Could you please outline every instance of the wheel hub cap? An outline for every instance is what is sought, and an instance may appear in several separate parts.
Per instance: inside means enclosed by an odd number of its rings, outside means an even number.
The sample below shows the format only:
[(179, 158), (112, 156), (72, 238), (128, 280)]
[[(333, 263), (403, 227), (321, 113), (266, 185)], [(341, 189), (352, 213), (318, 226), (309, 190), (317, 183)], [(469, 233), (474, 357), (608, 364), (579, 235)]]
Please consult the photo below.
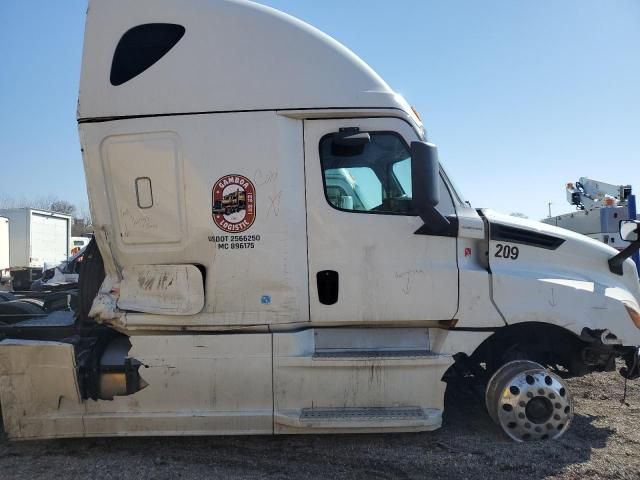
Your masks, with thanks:
[(549, 372), (540, 365), (529, 361), (515, 361), (502, 366), (491, 379), (487, 388), (486, 400), (488, 410), (492, 418), (505, 432), (508, 436), (517, 441), (542, 440), (559, 438), (567, 429), (573, 415), (572, 403), (567, 390), (561, 378)]

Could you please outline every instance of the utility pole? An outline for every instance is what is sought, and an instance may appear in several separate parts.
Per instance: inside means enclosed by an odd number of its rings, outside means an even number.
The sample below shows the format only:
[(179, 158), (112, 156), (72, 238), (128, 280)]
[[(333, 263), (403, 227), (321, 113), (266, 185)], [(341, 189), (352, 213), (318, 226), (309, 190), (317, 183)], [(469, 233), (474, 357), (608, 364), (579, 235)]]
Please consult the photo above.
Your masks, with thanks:
[(552, 216), (551, 212), (551, 208), (552, 202), (549, 202), (548, 205), (548, 218), (551, 218)]

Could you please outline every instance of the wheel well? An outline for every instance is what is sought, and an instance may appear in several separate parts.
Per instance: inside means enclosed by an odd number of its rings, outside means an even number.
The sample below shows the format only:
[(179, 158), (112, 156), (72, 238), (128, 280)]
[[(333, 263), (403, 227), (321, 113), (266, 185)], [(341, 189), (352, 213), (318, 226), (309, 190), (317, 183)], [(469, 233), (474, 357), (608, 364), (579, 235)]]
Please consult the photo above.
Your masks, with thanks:
[(562, 371), (564, 376), (581, 375), (585, 373), (583, 363), (580, 359), (581, 353), (587, 344), (572, 332), (562, 327), (546, 323), (536, 322), (528, 322), (504, 327), (497, 331), (478, 346), (471, 356), (460, 354), (456, 355), (456, 364), (452, 369), (458, 373), (465, 371), (477, 377), (482, 377), (486, 381), (501, 365), (514, 360), (531, 360), (558, 372)]

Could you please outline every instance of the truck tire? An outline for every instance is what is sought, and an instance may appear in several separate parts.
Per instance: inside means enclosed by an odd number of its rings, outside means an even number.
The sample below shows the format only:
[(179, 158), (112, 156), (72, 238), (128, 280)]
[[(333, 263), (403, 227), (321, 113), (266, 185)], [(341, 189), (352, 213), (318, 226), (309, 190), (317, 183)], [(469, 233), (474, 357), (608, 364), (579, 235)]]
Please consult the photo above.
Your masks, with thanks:
[(103, 260), (95, 239), (91, 239), (84, 253), (78, 281), (78, 314), (77, 319), (79, 324), (83, 324), (90, 323), (89, 313), (93, 302), (105, 277), (104, 265)]
[(490, 416), (496, 424), (500, 426), (505, 434), (516, 441), (557, 439), (565, 433), (573, 417), (573, 405), (568, 389), (562, 378), (547, 370), (540, 364), (527, 360), (515, 360), (504, 365), (497, 370), (487, 385), (485, 403)]
[(0, 303), (0, 324), (13, 324), (39, 316), (43, 316), (45, 313), (43, 309), (34, 304), (20, 300), (9, 301)]

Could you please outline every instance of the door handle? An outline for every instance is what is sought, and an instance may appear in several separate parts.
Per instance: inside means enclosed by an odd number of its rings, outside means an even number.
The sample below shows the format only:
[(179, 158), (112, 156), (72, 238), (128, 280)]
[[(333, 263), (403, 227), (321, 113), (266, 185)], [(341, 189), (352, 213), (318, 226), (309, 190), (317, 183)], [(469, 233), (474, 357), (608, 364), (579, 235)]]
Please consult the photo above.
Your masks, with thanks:
[(319, 272), (316, 274), (318, 295), (320, 303), (324, 305), (333, 305), (338, 302), (339, 290), (339, 276), (338, 272), (331, 270), (325, 270)]

